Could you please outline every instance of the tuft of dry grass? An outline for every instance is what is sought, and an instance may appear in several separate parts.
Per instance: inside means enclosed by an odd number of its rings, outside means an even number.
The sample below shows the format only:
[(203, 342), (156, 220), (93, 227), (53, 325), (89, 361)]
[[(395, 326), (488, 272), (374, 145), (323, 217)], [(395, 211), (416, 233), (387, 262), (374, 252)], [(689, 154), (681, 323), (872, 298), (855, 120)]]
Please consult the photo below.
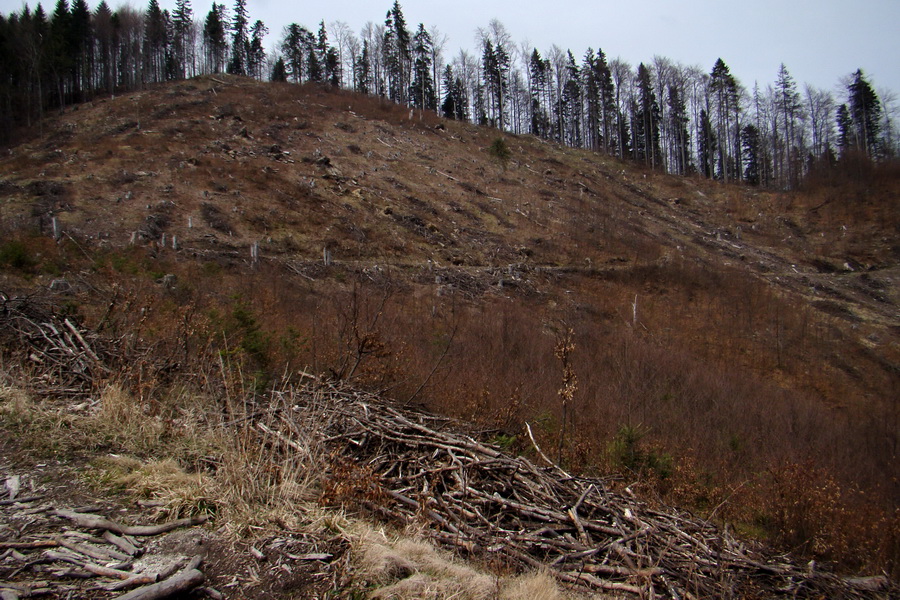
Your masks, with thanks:
[(413, 532), (390, 534), (384, 531), (369, 528), (356, 532), (354, 543), (358, 557), (357, 569), (361, 578), (368, 583), (369, 591), (366, 597), (385, 600), (442, 600), (452, 598), (462, 600), (574, 600), (583, 596), (564, 592), (553, 578), (543, 573), (532, 573), (521, 575), (508, 575), (492, 572), (463, 561), (425, 541)]

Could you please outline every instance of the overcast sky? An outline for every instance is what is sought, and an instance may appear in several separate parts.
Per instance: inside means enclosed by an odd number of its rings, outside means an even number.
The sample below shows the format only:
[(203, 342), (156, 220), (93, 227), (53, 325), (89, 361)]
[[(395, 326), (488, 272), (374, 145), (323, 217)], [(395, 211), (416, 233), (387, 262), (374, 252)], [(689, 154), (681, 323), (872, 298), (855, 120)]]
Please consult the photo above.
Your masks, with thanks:
[[(406, 0), (400, 2), (410, 30), (420, 22), (430, 29), (433, 25), (450, 38), (444, 54), (453, 55), (461, 48), (476, 51), (475, 30), (496, 18), (504, 24), (517, 45), (526, 39), (544, 54), (554, 44), (572, 51), (580, 61), (588, 47), (602, 48), (609, 58), (620, 57), (634, 65), (651, 61), (654, 55), (662, 55), (686, 65), (698, 65), (708, 72), (720, 56), (748, 89), (758, 80), (762, 88), (774, 82), (780, 63), (784, 63), (797, 81), (834, 91), (842, 77), (861, 67), (878, 90), (889, 88), (900, 95), (900, 0), (747, 0), (731, 2), (720, 0), (555, 0), (543, 2), (517, 0)], [(296, 2), (284, 0), (247, 0), (251, 20), (262, 19), (271, 31), (267, 46), (273, 47), (286, 24), (296, 22), (314, 30), (320, 20), (346, 22), (356, 34), (367, 21), (381, 23), (394, 0), (327, 0), (323, 2)], [(195, 18), (203, 19), (211, 6), (211, 0), (192, 0)], [(22, 0), (0, 0), (0, 12), (19, 11), (24, 4)], [(44, 9), (50, 14), (57, 0), (44, 0)], [(175, 0), (158, 0), (163, 8), (174, 9)], [(143, 9), (147, 3), (133, 0), (127, 4)], [(114, 10), (124, 2), (106, 0)], [(100, 0), (87, 0), (93, 10)], [(233, 0), (222, 0), (230, 9)]]

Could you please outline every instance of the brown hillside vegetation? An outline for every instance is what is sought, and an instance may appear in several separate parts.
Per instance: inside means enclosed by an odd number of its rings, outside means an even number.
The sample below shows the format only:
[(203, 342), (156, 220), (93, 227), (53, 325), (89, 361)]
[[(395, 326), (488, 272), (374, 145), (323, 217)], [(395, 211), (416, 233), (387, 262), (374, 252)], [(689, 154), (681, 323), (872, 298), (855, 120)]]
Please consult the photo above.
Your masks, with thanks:
[(812, 178), (801, 192), (779, 193), (645, 171), (599, 154), (559, 146), (459, 123), (348, 92), (219, 76), (174, 83), (76, 107), (44, 123), (45, 134), (8, 149), (0, 158), (0, 290), (8, 296), (40, 293), (138, 359), (103, 377), (120, 382), (152, 412), (173, 389), (229, 384), (225, 362), (236, 366), (244, 387), (264, 391), (287, 372), (345, 380), (398, 402), (473, 422), (513, 452), (534, 452), (523, 425), (530, 424), (538, 445), (567, 470), (605, 477), (653, 502), (674, 504), (805, 557), (835, 562), (844, 570), (897, 576), (900, 568), (900, 308), (900, 183), (896, 166), (848, 165), (836, 176)]

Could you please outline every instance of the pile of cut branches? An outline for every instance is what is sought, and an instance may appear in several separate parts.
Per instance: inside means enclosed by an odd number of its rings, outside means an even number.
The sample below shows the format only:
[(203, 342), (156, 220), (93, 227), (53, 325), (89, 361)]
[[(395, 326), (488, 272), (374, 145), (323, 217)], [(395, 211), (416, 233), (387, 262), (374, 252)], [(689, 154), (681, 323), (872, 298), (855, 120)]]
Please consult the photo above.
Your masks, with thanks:
[(65, 315), (47, 298), (34, 295), (28, 296), (8, 296), (0, 291), (0, 343), (19, 354), (21, 365), (31, 364), (40, 375), (39, 380), (34, 382), (35, 391), (46, 394), (73, 396), (80, 396), (90, 393), (98, 381), (109, 372), (110, 355), (99, 335), (81, 326), (74, 317)]
[(788, 556), (767, 554), (749, 546), (707, 521), (674, 509), (655, 509), (626, 493), (613, 493), (601, 479), (573, 477), (554, 467), (541, 468), (523, 456), (512, 456), (472, 436), (458, 433), (463, 427), (450, 420), (387, 405), (378, 397), (334, 383), (313, 382), (303, 387), (280, 392), (283, 402), (256, 422), (265, 437), (288, 452), (307, 451), (312, 443), (320, 443), (331, 457), (331, 469), (322, 488), (331, 493), (329, 500), (356, 504), (396, 523), (427, 523), (427, 533), (442, 544), (482, 558), (497, 558), (522, 568), (548, 569), (563, 582), (598, 591), (611, 591), (649, 598), (662, 596), (676, 598), (764, 596), (802, 598), (873, 598), (870, 588), (889, 585), (883, 577), (849, 581), (808, 565), (799, 565)]

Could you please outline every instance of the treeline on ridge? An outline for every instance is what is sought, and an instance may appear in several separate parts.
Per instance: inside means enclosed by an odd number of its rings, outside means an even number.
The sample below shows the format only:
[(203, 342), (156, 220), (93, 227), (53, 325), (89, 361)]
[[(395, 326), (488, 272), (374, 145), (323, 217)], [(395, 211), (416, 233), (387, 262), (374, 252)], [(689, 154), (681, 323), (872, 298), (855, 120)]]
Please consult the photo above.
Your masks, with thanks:
[(10, 143), (14, 126), (38, 123), (47, 111), (98, 97), (131, 91), (153, 83), (221, 72), (296, 83), (315, 82), (379, 96), (417, 109), (437, 111), (445, 117), (488, 125), (516, 134), (532, 134), (570, 146), (590, 148), (674, 174), (699, 174), (705, 177), (782, 189), (797, 188), (808, 174), (834, 168), (846, 157), (880, 162), (895, 157), (897, 148), (891, 112), (861, 69), (846, 78), (844, 99), (806, 84), (802, 89), (783, 64), (773, 85), (746, 89), (720, 58), (709, 72), (659, 56), (637, 66), (589, 48), (581, 59), (555, 45), (544, 53), (526, 44), (517, 46), (503, 24), (495, 19), (478, 32), (479, 50), (445, 58), (446, 36), (435, 28), (408, 27), (399, 2), (395, 1), (382, 23), (367, 23), (357, 36), (344, 22), (320, 23), (316, 32), (294, 22), (284, 27), (276, 48), (267, 52), (263, 46), (268, 29), (261, 20), (251, 21), (245, 0), (235, 0), (232, 9), (214, 2), (205, 17), (196, 19), (189, 0), (177, 0), (174, 11), (162, 10), (157, 0), (151, 0), (144, 12), (123, 5), (114, 12), (104, 0), (92, 11), (85, 0), (58, 0), (50, 16), (40, 4), (0, 18), (0, 143)]

